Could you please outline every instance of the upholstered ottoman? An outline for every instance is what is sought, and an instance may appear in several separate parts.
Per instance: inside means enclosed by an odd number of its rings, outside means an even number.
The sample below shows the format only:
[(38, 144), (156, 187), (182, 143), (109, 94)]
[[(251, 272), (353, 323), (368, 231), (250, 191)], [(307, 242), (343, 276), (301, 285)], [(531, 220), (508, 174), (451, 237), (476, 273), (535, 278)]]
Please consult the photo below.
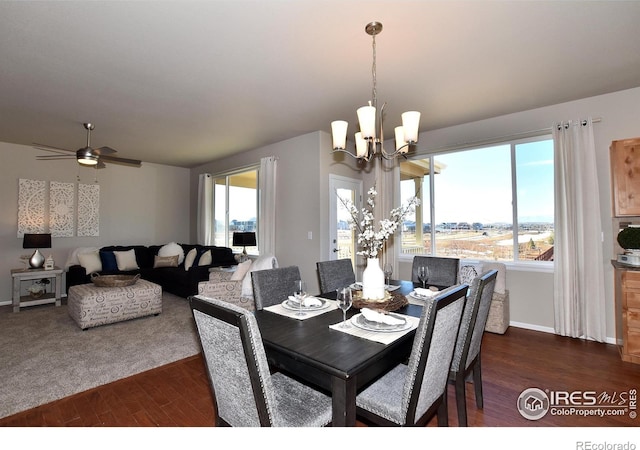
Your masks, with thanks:
[(80, 328), (84, 329), (151, 315), (159, 315), (162, 311), (162, 289), (160, 285), (140, 279), (134, 285), (123, 287), (98, 287), (92, 283), (72, 286), (68, 292), (68, 312)]

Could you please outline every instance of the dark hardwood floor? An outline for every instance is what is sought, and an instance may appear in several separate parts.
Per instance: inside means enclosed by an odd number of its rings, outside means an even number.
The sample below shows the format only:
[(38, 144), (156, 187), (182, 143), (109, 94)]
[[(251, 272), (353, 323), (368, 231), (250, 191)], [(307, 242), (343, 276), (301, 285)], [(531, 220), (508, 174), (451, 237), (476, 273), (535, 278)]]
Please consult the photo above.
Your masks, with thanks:
[[(538, 421), (530, 421), (521, 416), (516, 405), (519, 396), (524, 389), (535, 387), (545, 391), (592, 391), (609, 394), (617, 401), (621, 394), (629, 406), (628, 394), (632, 390), (640, 391), (640, 366), (621, 361), (616, 346), (579, 340), (511, 327), (505, 335), (485, 334), (482, 355), (484, 406), (482, 410), (476, 408), (472, 384), (467, 385), (468, 424), (472, 427), (638, 427), (640, 419), (630, 417), (629, 407), (622, 416), (604, 416), (554, 415), (549, 413)], [(0, 427), (207, 427), (214, 425), (212, 397), (202, 358), (198, 355), (62, 399), (0, 420)], [(453, 386), (449, 386), (449, 426), (458, 426)], [(434, 419), (427, 426), (437, 426)]]

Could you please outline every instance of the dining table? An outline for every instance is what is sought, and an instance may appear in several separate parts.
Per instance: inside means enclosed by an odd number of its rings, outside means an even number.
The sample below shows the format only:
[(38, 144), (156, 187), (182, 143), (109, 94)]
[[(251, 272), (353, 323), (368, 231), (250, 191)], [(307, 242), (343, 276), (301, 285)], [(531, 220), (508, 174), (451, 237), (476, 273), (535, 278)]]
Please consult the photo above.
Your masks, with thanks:
[[(323, 313), (318, 313), (303, 320), (276, 313), (266, 308), (255, 312), (269, 364), (275, 370), (281, 371), (330, 395), (332, 399), (332, 426), (356, 426), (356, 394), (370, 383), (386, 373), (398, 364), (406, 362), (410, 354), (415, 333), (415, 327), (389, 343), (383, 343), (353, 335), (339, 330), (335, 326), (344, 320), (342, 310), (333, 308)], [(421, 301), (413, 301), (393, 312), (418, 319), (422, 311)], [(418, 286), (410, 281), (398, 280), (390, 280), (390, 286), (399, 286), (394, 292), (407, 296)], [(320, 293), (316, 298), (333, 300), (337, 297), (335, 292)], [(347, 319), (361, 312), (352, 306), (347, 312)], [(417, 319), (412, 320), (417, 324)]]

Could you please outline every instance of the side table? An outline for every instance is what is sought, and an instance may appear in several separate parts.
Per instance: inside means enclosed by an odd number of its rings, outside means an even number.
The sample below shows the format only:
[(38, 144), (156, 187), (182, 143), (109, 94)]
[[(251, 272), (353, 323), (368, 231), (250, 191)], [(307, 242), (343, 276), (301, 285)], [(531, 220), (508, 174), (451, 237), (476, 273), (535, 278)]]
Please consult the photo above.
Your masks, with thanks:
[[(21, 307), (32, 306), (53, 303), (57, 306), (61, 306), (61, 301), (62, 269), (57, 266), (50, 270), (38, 269), (12, 269), (11, 274), (13, 281), (13, 294), (12, 298), (13, 312), (19, 312)], [(20, 295), (21, 289), (21, 282), (37, 280), (44, 278), (49, 279), (55, 279), (55, 292), (47, 293), (40, 298), (36, 299), (32, 299), (29, 295), (23, 296)]]

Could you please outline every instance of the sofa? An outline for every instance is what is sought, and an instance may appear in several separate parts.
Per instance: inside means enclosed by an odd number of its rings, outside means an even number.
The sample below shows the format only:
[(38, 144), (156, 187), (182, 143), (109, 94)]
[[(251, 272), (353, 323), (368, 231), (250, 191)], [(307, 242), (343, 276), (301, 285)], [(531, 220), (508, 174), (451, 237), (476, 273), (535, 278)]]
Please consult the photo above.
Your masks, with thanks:
[(198, 283), (209, 279), (209, 269), (216, 267), (224, 267), (235, 266), (237, 262), (231, 249), (227, 247), (207, 246), (195, 244), (186, 244), (168, 243), (170, 244), (146, 246), (141, 245), (119, 246), (106, 246), (99, 249), (91, 249), (77, 252), (77, 264), (73, 259), (68, 266), (66, 277), (66, 285), (67, 293), (72, 285), (91, 283), (91, 273), (103, 275), (126, 274), (140, 274), (141, 278), (160, 285), (165, 291), (184, 298), (198, 293)]
[(278, 268), (278, 262), (275, 256), (271, 255), (263, 255), (258, 257), (255, 261), (248, 260), (237, 265), (235, 270), (214, 270), (210, 272), (208, 280), (198, 283), (198, 294), (204, 297), (214, 298), (225, 301), (252, 311), (255, 311), (255, 303), (253, 294), (252, 277), (251, 272), (256, 271)]

